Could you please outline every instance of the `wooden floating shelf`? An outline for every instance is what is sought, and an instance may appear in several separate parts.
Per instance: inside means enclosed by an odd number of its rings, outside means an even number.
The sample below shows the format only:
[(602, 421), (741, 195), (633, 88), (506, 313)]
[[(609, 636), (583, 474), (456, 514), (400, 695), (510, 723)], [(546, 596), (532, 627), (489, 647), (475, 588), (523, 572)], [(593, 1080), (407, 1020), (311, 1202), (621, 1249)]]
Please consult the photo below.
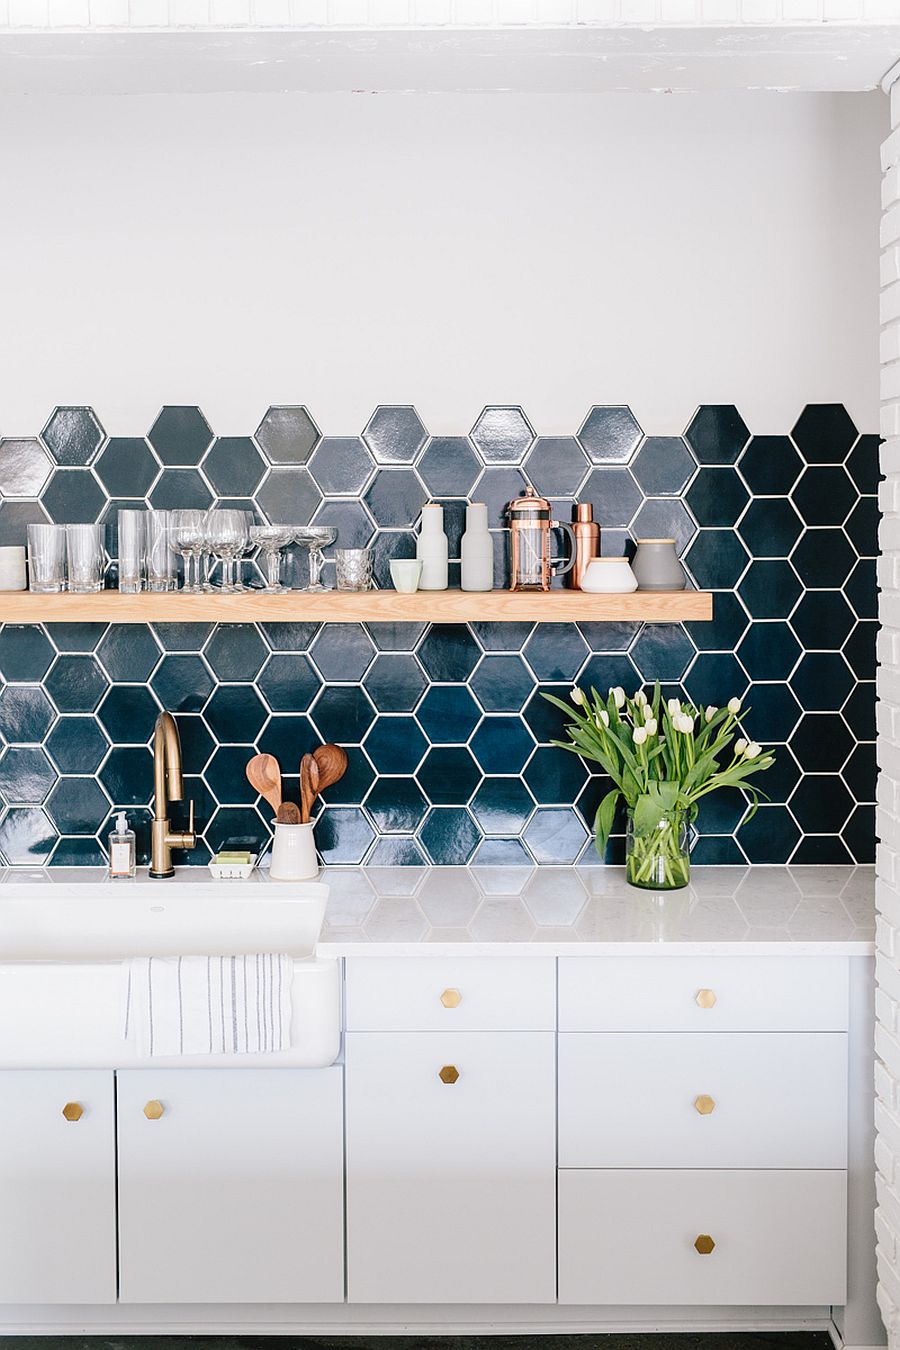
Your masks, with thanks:
[(430, 622), (439, 623), (539, 621), (543, 623), (625, 621), (673, 622), (711, 620), (713, 607), (711, 593), (692, 590), (603, 595), (572, 591), (514, 593), (504, 590), (479, 593), (456, 590), (402, 594), (392, 591), (306, 593), (299, 590), (270, 596), (261, 590), (235, 594), (123, 594), (113, 589), (89, 595), (0, 592), (0, 623), (111, 622), (118, 623), (215, 622), (234, 623), (281, 620), (291, 622)]

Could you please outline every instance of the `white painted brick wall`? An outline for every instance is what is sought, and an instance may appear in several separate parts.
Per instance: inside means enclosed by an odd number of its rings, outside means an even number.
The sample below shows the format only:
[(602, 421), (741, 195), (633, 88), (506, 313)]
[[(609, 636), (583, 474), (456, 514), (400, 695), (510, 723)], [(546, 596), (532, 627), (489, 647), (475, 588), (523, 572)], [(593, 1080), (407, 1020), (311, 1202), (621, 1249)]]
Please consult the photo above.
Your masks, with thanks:
[(879, 535), (882, 554), (878, 562), (879, 614), (883, 626), (877, 640), (877, 724), (879, 741), (876, 828), (880, 841), (877, 852), (876, 1005), (876, 1126), (877, 1210), (875, 1222), (879, 1284), (878, 1299), (893, 1350), (900, 1346), (900, 70), (895, 70), (891, 93), (892, 133), (883, 145), (881, 295), (882, 431), (881, 464), (885, 479), (878, 492), (883, 517)]

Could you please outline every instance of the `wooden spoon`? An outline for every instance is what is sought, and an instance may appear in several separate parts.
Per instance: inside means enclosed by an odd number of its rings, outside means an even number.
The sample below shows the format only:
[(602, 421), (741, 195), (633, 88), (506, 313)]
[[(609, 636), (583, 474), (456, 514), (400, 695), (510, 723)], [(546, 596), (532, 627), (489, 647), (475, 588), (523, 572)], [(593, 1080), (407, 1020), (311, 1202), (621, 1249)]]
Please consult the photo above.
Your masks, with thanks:
[(320, 781), (318, 765), (312, 754), (306, 754), (301, 758), (300, 769), (301, 813), (302, 823), (309, 823), (314, 800), (319, 791)]
[(250, 759), (246, 767), (246, 775), (249, 782), (265, 799), (276, 813), (282, 803), (281, 768), (275, 757), (269, 754), (257, 754)]
[(348, 758), (344, 749), (334, 744), (328, 743), (320, 746), (312, 753), (318, 767), (319, 773), (318, 791), (321, 792), (335, 783), (345, 774), (348, 764)]
[(294, 802), (282, 802), (277, 811), (276, 816), (276, 823), (281, 824), (297, 825), (302, 823), (302, 820), (300, 808)]

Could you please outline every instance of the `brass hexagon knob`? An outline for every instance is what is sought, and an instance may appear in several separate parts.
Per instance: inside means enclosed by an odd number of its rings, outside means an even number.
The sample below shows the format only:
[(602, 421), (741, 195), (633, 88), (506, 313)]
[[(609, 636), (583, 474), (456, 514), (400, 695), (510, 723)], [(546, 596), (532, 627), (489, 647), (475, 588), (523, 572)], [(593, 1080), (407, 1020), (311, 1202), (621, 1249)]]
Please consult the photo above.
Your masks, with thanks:
[(695, 1000), (698, 1006), (703, 1009), (708, 1009), (713, 1007), (716, 1003), (716, 996), (713, 990), (707, 989), (702, 989), (697, 992)]
[(445, 1008), (450, 1009), (458, 1007), (462, 1000), (461, 992), (455, 988), (447, 988), (442, 993), (440, 997), (440, 1002)]
[(694, 1246), (698, 1253), (702, 1255), (711, 1254), (716, 1246), (715, 1242), (711, 1236), (706, 1234), (701, 1234), (695, 1239)]
[(709, 1115), (715, 1110), (716, 1104), (715, 1099), (706, 1094), (701, 1094), (695, 1098), (694, 1105), (697, 1112), (702, 1115)]
[(62, 1114), (67, 1121), (76, 1122), (82, 1117), (84, 1110), (81, 1104), (77, 1102), (67, 1102), (62, 1110)]
[(158, 1120), (164, 1115), (164, 1107), (161, 1101), (157, 1099), (152, 1099), (146, 1103), (143, 1109), (143, 1113), (148, 1120)]
[(445, 1065), (439, 1071), (439, 1077), (444, 1084), (452, 1084), (456, 1083), (460, 1076), (458, 1069), (452, 1065)]

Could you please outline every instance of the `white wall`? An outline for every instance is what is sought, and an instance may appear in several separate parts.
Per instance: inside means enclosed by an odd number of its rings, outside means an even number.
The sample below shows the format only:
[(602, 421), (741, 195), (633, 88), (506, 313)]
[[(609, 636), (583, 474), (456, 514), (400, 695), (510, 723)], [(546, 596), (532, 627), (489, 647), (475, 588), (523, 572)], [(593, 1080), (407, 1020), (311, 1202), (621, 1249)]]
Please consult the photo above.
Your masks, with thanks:
[(612, 95), (274, 96), (7, 98), (0, 101), (0, 434), (33, 433), (55, 403), (92, 403), (113, 434), (145, 430), (162, 402), (199, 402), (221, 434), (247, 432), (270, 402), (307, 402), (326, 433), (355, 433), (377, 401), (414, 401), (432, 431), (465, 431), (485, 402), (523, 402), (541, 432), (573, 430), (591, 402), (629, 401), (650, 433), (680, 429), (698, 402), (736, 401), (756, 432), (783, 432), (806, 401), (842, 400), (863, 427), (877, 427), (878, 147), (888, 120), (884, 95), (759, 95)]

